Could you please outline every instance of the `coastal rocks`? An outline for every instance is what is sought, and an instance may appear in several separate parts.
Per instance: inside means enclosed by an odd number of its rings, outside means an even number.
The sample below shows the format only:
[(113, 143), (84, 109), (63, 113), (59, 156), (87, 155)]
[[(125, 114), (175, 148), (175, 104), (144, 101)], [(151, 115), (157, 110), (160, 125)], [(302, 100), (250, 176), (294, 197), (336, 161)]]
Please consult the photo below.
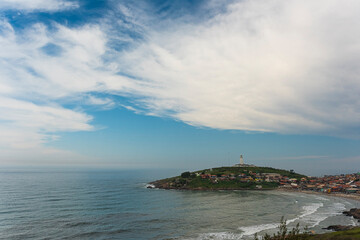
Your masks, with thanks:
[(345, 214), (347, 216), (351, 216), (355, 218), (355, 219), (359, 219), (359, 223), (360, 221), (360, 209), (355, 208), (351, 208), (353, 209), (350, 209), (350, 211), (344, 211), (343, 214)]
[[(336, 231), (341, 231), (350, 230), (356, 227), (352, 226), (336, 225), (332, 225), (324, 229)], [(344, 211), (343, 214), (345, 214), (347, 216), (351, 216), (355, 218), (356, 219), (360, 219), (360, 209), (354, 208), (353, 208), (348, 211)], [(359, 221), (360, 223), (360, 220)]]
[(324, 229), (336, 231), (341, 231), (350, 230), (354, 228), (354, 226), (350, 226), (336, 225), (332, 225), (326, 228), (324, 228)]

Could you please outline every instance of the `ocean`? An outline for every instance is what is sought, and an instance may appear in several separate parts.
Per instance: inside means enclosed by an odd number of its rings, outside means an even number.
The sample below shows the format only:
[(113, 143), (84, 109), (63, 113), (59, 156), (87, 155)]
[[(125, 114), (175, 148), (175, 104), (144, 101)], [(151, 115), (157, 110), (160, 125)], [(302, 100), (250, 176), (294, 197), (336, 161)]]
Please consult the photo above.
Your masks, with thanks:
[(145, 183), (162, 178), (172, 176), (180, 172), (165, 170), (97, 171), (85, 170), (63, 171), (59, 170), (37, 171), (8, 171), (0, 171), (0, 239), (174, 239), (253, 239), (253, 233), (275, 232), (283, 215), (287, 220), (290, 228), (300, 222), (301, 229), (306, 226), (318, 233), (326, 231), (321, 228), (334, 224), (355, 225), (360, 223), (341, 214), (343, 210), (360, 206), (359, 202), (351, 200), (326, 196), (272, 191), (187, 191), (148, 189)]

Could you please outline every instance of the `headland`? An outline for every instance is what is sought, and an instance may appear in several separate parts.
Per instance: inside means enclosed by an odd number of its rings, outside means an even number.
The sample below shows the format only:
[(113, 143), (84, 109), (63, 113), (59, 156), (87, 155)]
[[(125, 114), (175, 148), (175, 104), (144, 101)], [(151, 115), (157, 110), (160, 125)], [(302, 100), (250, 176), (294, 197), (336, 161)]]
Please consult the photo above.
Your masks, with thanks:
[(149, 184), (155, 188), (165, 189), (198, 190), (269, 190), (276, 189), (284, 182), (296, 183), (297, 182), (306, 180), (307, 176), (290, 171), (268, 167), (259, 167), (251, 165), (243, 165), (245, 166), (223, 167), (212, 168), (191, 172), (184, 172), (179, 176), (158, 180)]
[(267, 167), (260, 167), (243, 163), (237, 164), (232, 167), (220, 167), (201, 170), (190, 172), (184, 172), (179, 176), (158, 180), (150, 183), (149, 188), (169, 189), (190, 190), (276, 190), (316, 194), (324, 194), (337, 197), (347, 198), (360, 201), (360, 173), (333, 175), (327, 175), (323, 177), (311, 177), (291, 171)]

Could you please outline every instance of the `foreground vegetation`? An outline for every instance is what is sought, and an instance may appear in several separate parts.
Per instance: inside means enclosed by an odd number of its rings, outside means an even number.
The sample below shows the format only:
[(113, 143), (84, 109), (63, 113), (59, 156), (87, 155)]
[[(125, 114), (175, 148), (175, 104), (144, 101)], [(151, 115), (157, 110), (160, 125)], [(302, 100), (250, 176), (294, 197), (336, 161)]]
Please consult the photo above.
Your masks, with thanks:
[(360, 227), (349, 230), (323, 234), (313, 235), (303, 239), (314, 240), (359, 240), (360, 238)]
[(256, 233), (253, 240), (360, 240), (360, 226), (349, 230), (327, 233), (321, 234), (312, 234), (306, 227), (302, 233), (300, 233), (299, 224), (296, 225), (292, 230), (288, 231), (286, 224), (286, 220), (282, 218), (280, 223), (278, 232), (272, 235), (266, 234), (262, 237), (259, 237)]

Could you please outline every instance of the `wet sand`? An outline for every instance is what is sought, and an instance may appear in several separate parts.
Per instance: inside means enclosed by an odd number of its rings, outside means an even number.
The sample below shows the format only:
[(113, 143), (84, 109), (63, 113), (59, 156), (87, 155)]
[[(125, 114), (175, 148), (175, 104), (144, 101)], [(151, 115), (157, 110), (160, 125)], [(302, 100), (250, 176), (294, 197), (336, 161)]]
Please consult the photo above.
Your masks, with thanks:
[(291, 189), (278, 188), (277, 190), (279, 191), (290, 192), (296, 192), (308, 194), (323, 195), (323, 196), (338, 197), (345, 198), (355, 200), (360, 202), (360, 194), (354, 194), (336, 193), (327, 193), (311, 191), (307, 190), (303, 190)]

